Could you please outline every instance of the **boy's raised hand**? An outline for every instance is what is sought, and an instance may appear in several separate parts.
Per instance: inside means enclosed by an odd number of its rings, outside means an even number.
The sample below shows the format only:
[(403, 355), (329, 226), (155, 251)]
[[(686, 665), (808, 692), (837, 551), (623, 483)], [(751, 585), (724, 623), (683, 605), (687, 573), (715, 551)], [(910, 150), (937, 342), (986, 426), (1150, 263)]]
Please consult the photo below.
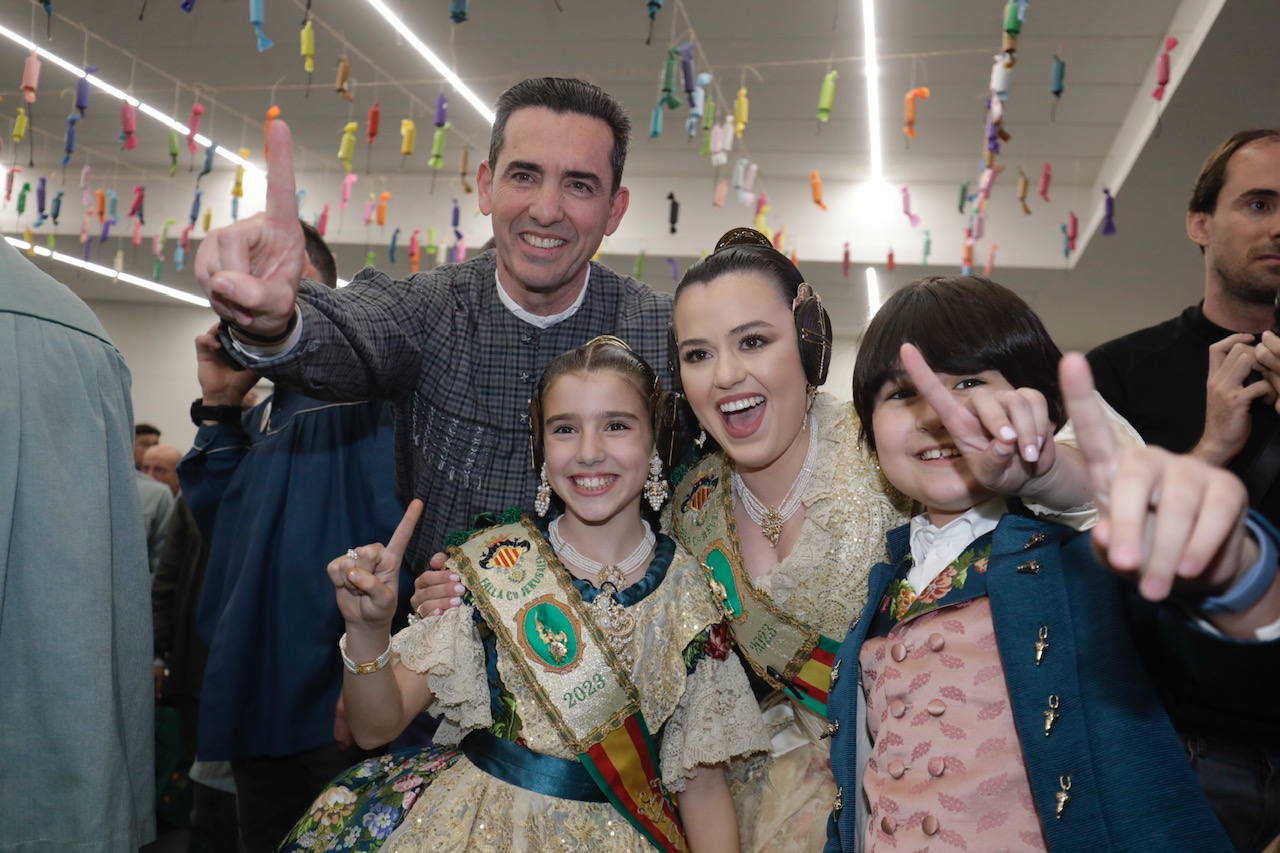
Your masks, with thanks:
[(354, 549), (356, 556), (345, 555), (330, 562), (326, 570), (334, 586), (340, 611), (348, 624), (382, 628), (390, 625), (396, 609), (398, 594), (398, 578), (401, 561), (423, 511), (423, 501), (416, 499), (411, 502), (386, 547), (377, 542)]
[(1243, 520), (1248, 504), (1246, 491), (1237, 476), (1187, 455), (1173, 454), (1157, 447), (1120, 446), (1097, 398), (1087, 360), (1076, 352), (1063, 357), (1059, 369), (1060, 382), (1068, 414), (1075, 426), (1080, 449), (1086, 463), (1099, 515), (1092, 537), (1099, 559), (1122, 573), (1137, 573), (1140, 593), (1150, 601), (1164, 600), (1175, 586), (1202, 593), (1227, 586), (1257, 558), (1257, 547), (1245, 534)]
[(277, 120), (268, 128), (267, 194), (265, 212), (210, 232), (198, 247), (195, 264), (196, 276), (216, 313), (250, 333), (268, 338), (277, 336), (286, 329), (293, 314), (305, 255), (304, 238), (298, 218), (291, 135), (285, 122)]
[(1054, 425), (1049, 419), (1047, 404), (1041, 392), (1028, 388), (1001, 390), (979, 388), (967, 393), (963, 402), (946, 388), (929, 366), (916, 346), (908, 343), (901, 346), (899, 354), (902, 365), (915, 388), (933, 408), (979, 483), (993, 491), (1005, 494), (1022, 494), (1030, 481), (1049, 472), (1055, 463), (1056, 446), (1053, 441)]

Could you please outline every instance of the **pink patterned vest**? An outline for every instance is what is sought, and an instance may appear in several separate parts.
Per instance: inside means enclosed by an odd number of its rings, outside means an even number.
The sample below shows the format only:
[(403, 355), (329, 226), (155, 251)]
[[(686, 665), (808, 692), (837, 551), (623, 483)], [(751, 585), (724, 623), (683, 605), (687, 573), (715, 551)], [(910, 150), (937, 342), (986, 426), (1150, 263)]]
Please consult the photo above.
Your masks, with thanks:
[(865, 850), (956, 851), (1046, 850), (1033, 802), (994, 635), (989, 599), (984, 595), (913, 615), (892, 627), (887, 635), (866, 640), (859, 654), (867, 706), (867, 724), (874, 747), (865, 769), (863, 787), (870, 806)]

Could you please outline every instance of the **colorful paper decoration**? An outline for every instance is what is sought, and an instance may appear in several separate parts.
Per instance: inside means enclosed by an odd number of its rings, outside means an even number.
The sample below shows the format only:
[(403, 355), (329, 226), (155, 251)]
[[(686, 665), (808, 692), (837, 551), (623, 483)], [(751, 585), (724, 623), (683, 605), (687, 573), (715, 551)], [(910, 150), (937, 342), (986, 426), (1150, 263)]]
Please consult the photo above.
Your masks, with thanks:
[(821, 84), (816, 115), (819, 123), (828, 123), (833, 105), (836, 81), (839, 75), (837, 71), (833, 69), (826, 73)]
[(919, 87), (908, 90), (904, 98), (904, 118), (903, 131), (905, 136), (910, 139), (916, 138), (916, 132), (915, 127), (917, 115), (916, 100), (927, 100), (931, 93), (929, 87)]
[(256, 46), (258, 51), (262, 52), (272, 47), (274, 43), (266, 35), (264, 31), (264, 0), (249, 0), (249, 19), (256, 37)]
[(828, 209), (823, 199), (823, 187), (821, 177), (816, 170), (810, 172), (809, 178), (810, 178), (811, 191), (813, 202), (824, 211)]

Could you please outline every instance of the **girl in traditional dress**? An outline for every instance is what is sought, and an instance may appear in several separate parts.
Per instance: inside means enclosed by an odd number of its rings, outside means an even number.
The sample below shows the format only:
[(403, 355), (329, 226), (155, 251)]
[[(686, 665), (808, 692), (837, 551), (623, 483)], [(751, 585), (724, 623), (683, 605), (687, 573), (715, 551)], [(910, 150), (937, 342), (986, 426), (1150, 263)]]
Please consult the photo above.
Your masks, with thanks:
[[(889, 481), (926, 510), (888, 535), (890, 559), (872, 569), (868, 605), (835, 656), (839, 674), (831, 691), (832, 765), (838, 789), (827, 850), (1164, 850), (1229, 851), (1234, 849), (1204, 797), (1156, 688), (1211, 705), (1218, 714), (1264, 718), (1254, 677), (1280, 667), (1280, 599), (1274, 530), (1259, 516), (1244, 520), (1248, 495), (1231, 473), (1155, 448), (1118, 446), (1081, 356), (1062, 357), (1033, 311), (1012, 292), (983, 278), (968, 276), (917, 281), (889, 297), (864, 335), (854, 372), (854, 400), (865, 436)], [(981, 459), (994, 444), (1011, 457), (1015, 432), (1048, 436), (1069, 414), (1074, 421), (1101, 512), (1092, 537), (1034, 517), (998, 491), (1022, 491), (1017, 483), (990, 480)], [(1051, 443), (1036, 462), (1023, 465), (1024, 486), (1039, 463), (1053, 466)]]
[(721, 610), (701, 570), (682, 548), (642, 519), (641, 498), (656, 511), (666, 496), (663, 456), (670, 444), (666, 400), (650, 367), (618, 339), (604, 336), (559, 357), (546, 369), (531, 403), (532, 451), (541, 478), (536, 510), (545, 515), (555, 494), (565, 509), (548, 524), (512, 513), (450, 547), (449, 568), (464, 578), (470, 591), (462, 606), (418, 620), (390, 638), (400, 559), (422, 506), (415, 500), (389, 545), (358, 548), (328, 565), (348, 631), (342, 641), (345, 707), (356, 742), (371, 747), (390, 741), (423, 709), (443, 717), (434, 747), (362, 762), (324, 791), (285, 843), (290, 850), (497, 851), (738, 851), (736, 821), (724, 767), (732, 758), (767, 755), (768, 736), (741, 664), (732, 654)]
[[(849, 404), (816, 390), (824, 382), (831, 355), (831, 326), (822, 305), (797, 268), (759, 232), (742, 227), (726, 233), (712, 255), (689, 269), (677, 288), (673, 316), (673, 350), (684, 394), (705, 432), (707, 449), (719, 448), (688, 472), (677, 486), (669, 511), (671, 533), (711, 571), (723, 589), (738, 647), (756, 675), (773, 690), (762, 702), (774, 733), (772, 765), (732, 778), (745, 851), (817, 851), (824, 845), (826, 818), (836, 795), (828, 764), (826, 703), (834, 651), (865, 603), (869, 567), (885, 558), (884, 533), (909, 519), (911, 502), (890, 486), (860, 443), (858, 418)], [(1025, 486), (1029, 501), (1038, 493), (1045, 504), (1067, 510), (1089, 501), (1085, 483), (1064, 481), (1044, 469)], [(1043, 438), (1023, 434), (1017, 445), (1027, 457), (1041, 449)], [(1011, 460), (992, 457), (987, 462), (999, 469)], [(1069, 447), (1057, 455), (1060, 461), (1078, 453)]]

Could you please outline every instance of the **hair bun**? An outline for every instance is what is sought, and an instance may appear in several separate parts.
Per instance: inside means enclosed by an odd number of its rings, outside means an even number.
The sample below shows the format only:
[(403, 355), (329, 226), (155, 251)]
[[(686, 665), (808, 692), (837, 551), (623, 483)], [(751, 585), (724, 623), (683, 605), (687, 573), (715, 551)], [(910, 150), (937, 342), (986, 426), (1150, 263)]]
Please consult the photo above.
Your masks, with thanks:
[(713, 251), (718, 252), (731, 246), (740, 245), (755, 245), (773, 249), (773, 243), (762, 233), (755, 229), (747, 227), (738, 227), (729, 230), (720, 238)]

